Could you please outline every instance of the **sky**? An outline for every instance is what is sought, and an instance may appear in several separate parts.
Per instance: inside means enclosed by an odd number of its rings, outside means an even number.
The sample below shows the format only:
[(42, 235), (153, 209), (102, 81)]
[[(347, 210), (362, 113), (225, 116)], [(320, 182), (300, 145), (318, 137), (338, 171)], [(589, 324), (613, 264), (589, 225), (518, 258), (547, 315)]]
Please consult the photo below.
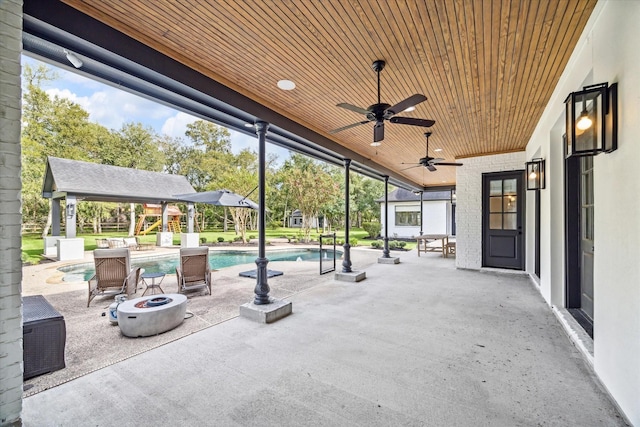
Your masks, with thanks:
[[(109, 129), (118, 130), (125, 123), (141, 123), (152, 128), (156, 133), (189, 140), (185, 136), (186, 125), (200, 119), (199, 118), (152, 101), (55, 66), (47, 63), (48, 67), (56, 72), (58, 79), (48, 82), (43, 87), (49, 95), (67, 99), (78, 104), (89, 113), (90, 121), (97, 123)], [(257, 138), (230, 130), (231, 138), (232, 152), (236, 154), (248, 147), (253, 151), (258, 152)], [(280, 163), (289, 157), (289, 151), (280, 147), (267, 143), (266, 148), (268, 154), (276, 154)], [(28, 64), (35, 67), (42, 62), (28, 56), (22, 55), (22, 65)]]

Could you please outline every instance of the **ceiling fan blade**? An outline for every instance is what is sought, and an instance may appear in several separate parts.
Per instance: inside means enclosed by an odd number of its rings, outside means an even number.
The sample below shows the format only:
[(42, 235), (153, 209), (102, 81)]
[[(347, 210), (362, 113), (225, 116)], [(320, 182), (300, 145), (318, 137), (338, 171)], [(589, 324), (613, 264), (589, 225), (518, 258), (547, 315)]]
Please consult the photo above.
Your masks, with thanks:
[(394, 123), (403, 124), (417, 126), (426, 127), (430, 127), (435, 124), (435, 120), (415, 118), (403, 117), (392, 117), (389, 122)]
[(405, 110), (408, 108), (416, 105), (427, 100), (427, 97), (421, 94), (415, 94), (402, 101), (390, 107), (385, 110), (385, 118), (388, 118)]
[(434, 165), (430, 164), (426, 165), (426, 168), (430, 171), (432, 172), (437, 170)]
[(369, 123), (368, 119), (367, 121), (363, 121), (352, 124), (339, 128), (332, 130), (331, 130), (328, 132), (332, 134), (335, 133), (354, 127), (364, 124)]
[(383, 140), (384, 138), (384, 122), (380, 121), (375, 123), (377, 124), (374, 127), (374, 142), (378, 142)]
[(402, 171), (414, 168), (421, 166), (420, 164), (416, 164), (416, 165), (401, 169), (399, 170)]
[(370, 113), (370, 111), (366, 109), (346, 103), (340, 103), (336, 106), (346, 109), (365, 115)]
[(461, 163), (452, 163), (442, 162), (438, 162), (437, 165), (442, 166), (463, 166), (463, 164)]
[(434, 158), (430, 160), (430, 163), (434, 164), (438, 164), (446, 159), (443, 158)]

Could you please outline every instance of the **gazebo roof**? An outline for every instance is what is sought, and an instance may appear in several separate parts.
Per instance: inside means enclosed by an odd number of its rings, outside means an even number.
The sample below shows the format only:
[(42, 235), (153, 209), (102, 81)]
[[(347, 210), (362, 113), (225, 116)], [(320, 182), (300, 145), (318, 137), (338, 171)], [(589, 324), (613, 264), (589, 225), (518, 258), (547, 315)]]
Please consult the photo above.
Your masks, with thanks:
[(44, 198), (63, 198), (70, 194), (82, 200), (91, 201), (141, 203), (180, 202), (173, 196), (179, 194), (196, 193), (184, 176), (121, 167), (53, 157), (48, 157), (42, 193)]

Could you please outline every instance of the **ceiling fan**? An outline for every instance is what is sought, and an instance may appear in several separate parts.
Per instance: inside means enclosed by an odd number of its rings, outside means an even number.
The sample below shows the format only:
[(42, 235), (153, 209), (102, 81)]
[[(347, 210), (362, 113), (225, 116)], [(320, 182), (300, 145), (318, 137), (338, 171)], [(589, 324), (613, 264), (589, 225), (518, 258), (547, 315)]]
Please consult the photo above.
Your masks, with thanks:
[(426, 96), (419, 94), (415, 94), (392, 106), (390, 104), (382, 103), (380, 99), (380, 74), (386, 64), (384, 60), (375, 60), (372, 65), (373, 70), (377, 73), (377, 103), (365, 108), (358, 107), (347, 103), (340, 103), (336, 106), (362, 114), (366, 115), (366, 120), (329, 131), (331, 133), (336, 133), (360, 125), (375, 121), (374, 132), (374, 143), (384, 140), (384, 121), (387, 120), (394, 123), (425, 127), (431, 127), (436, 122), (433, 120), (405, 117), (399, 117), (395, 115), (426, 100)]
[(408, 168), (402, 169), (404, 170), (417, 167), (419, 166), (423, 166), (432, 172), (437, 170), (435, 166), (437, 165), (442, 166), (462, 166), (462, 163), (458, 163), (444, 162), (445, 158), (434, 158), (429, 156), (429, 138), (432, 134), (432, 132), (427, 132), (424, 134), (426, 137), (426, 156), (420, 159), (418, 163), (401, 163), (404, 164), (410, 164), (415, 165)]

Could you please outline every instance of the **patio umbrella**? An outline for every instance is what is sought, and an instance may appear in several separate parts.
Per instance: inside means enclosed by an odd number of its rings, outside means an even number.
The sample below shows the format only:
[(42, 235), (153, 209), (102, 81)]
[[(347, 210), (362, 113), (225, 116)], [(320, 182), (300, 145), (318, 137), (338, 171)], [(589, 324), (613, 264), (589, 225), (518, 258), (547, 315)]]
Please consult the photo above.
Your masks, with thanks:
[(195, 193), (176, 195), (173, 196), (174, 198), (184, 202), (202, 203), (221, 206), (240, 208), (249, 208), (257, 210), (259, 206), (258, 204), (249, 199), (231, 191), (224, 189), (222, 190), (218, 190)]

